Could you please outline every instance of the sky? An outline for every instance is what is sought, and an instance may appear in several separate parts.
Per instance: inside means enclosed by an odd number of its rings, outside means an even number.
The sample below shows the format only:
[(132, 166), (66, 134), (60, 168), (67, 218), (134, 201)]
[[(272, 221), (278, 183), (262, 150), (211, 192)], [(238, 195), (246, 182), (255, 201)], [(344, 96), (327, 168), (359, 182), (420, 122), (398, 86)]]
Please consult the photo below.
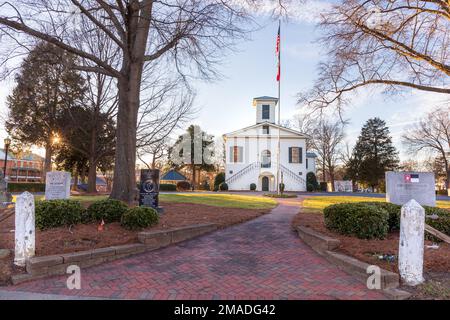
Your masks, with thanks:
[[(197, 94), (195, 106), (200, 109), (192, 123), (200, 125), (207, 133), (217, 136), (254, 124), (256, 120), (255, 109), (252, 105), (252, 99), (260, 95), (277, 96), (276, 67), (277, 61), (275, 51), (278, 22), (261, 13), (257, 18), (258, 22), (262, 27), (253, 33), (250, 40), (238, 44), (235, 52), (227, 56), (219, 69), (224, 77), (216, 82), (198, 82), (194, 84)], [(320, 32), (315, 25), (317, 13), (328, 5), (318, 1), (312, 5), (307, 5), (288, 21), (283, 21), (281, 29), (282, 72), (281, 81), (281, 120), (291, 120), (303, 107), (297, 104), (296, 96), (300, 91), (311, 88), (317, 75), (317, 66), (323, 57), (323, 50), (317, 42)], [(408, 92), (396, 97), (384, 96), (378, 91), (369, 88), (353, 93), (351, 102), (345, 110), (344, 117), (350, 120), (346, 133), (346, 139), (350, 146), (354, 144), (362, 126), (368, 119), (376, 116), (385, 120), (390, 129), (395, 146), (401, 151), (400, 158), (405, 159), (412, 157), (405, 153), (401, 141), (401, 134), (405, 127), (415, 122), (430, 109), (444, 100), (443, 95), (413, 91)], [(0, 113), (4, 114), (6, 110), (6, 97), (12, 90), (13, 80), (0, 82)], [(0, 147), (6, 134), (2, 125), (0, 129)]]

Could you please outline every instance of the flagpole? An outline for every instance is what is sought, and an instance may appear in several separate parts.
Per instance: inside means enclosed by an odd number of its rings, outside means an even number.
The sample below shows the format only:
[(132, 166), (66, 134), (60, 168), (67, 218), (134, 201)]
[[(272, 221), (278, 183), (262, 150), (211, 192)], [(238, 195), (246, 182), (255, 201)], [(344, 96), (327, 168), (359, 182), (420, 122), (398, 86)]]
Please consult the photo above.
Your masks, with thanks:
[[(281, 69), (281, 18), (279, 21), (279, 29), (280, 35), (278, 54), (279, 71), (278, 92), (278, 125), (281, 126)], [(280, 131), (281, 131), (279, 126), (278, 131), (278, 136), (277, 157), (277, 194), (281, 194), (280, 181)]]

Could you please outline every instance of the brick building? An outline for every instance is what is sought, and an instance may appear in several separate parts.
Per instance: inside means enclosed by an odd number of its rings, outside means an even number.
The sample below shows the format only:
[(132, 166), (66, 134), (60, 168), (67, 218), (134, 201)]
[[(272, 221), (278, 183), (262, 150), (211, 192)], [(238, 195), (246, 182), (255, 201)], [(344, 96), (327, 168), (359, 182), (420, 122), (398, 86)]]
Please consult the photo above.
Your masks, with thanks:
[[(10, 182), (43, 182), (44, 162), (44, 158), (40, 156), (30, 152), (24, 153), (20, 155), (8, 152), (6, 176)], [(0, 168), (3, 170), (4, 167), (5, 157), (4, 149), (0, 149)]]

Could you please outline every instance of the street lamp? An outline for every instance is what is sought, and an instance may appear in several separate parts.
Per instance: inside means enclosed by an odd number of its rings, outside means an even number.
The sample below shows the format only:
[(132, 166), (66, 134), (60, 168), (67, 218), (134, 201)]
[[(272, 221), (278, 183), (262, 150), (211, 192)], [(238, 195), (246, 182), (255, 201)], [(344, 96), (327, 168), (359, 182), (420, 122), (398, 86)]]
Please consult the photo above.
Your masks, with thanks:
[(4, 139), (5, 153), (4, 168), (3, 170), (5, 180), (6, 178), (7, 161), (7, 159), (8, 153), (11, 142), (11, 139), (7, 138)]

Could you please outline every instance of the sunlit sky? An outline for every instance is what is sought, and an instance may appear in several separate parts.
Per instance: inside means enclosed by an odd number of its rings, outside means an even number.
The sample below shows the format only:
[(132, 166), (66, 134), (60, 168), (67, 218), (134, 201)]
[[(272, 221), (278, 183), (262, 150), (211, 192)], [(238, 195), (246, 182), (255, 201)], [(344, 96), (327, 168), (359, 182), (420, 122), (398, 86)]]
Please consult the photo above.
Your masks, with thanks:
[[(239, 44), (236, 51), (226, 57), (220, 68), (224, 78), (213, 83), (200, 82), (195, 84), (197, 95), (195, 104), (200, 110), (193, 122), (200, 125), (208, 133), (218, 136), (255, 123), (255, 112), (251, 98), (264, 95), (277, 96), (275, 44), (278, 22), (261, 15), (258, 22), (263, 27), (252, 34), (250, 40)], [(323, 51), (315, 41), (320, 35), (320, 31), (315, 26), (313, 17), (320, 7), (316, 5), (305, 9), (297, 18), (282, 22), (282, 71), (281, 116), (282, 120), (291, 119), (303, 107), (297, 104), (296, 97), (299, 91), (311, 88), (317, 73), (317, 65), (323, 57)], [(402, 96), (392, 97), (383, 95), (378, 91), (369, 88), (360, 90), (354, 94), (350, 105), (346, 108), (344, 116), (351, 121), (346, 130), (348, 144), (353, 145), (365, 121), (372, 117), (378, 116), (388, 123), (396, 148), (403, 150), (400, 137), (406, 125), (411, 124), (436, 105), (444, 101), (443, 95), (413, 91), (405, 92)], [(3, 115), (6, 111), (5, 101), (13, 86), (13, 80), (0, 82), (0, 111)], [(2, 124), (0, 132), (1, 142), (6, 135)], [(401, 159), (411, 157), (402, 151)]]

